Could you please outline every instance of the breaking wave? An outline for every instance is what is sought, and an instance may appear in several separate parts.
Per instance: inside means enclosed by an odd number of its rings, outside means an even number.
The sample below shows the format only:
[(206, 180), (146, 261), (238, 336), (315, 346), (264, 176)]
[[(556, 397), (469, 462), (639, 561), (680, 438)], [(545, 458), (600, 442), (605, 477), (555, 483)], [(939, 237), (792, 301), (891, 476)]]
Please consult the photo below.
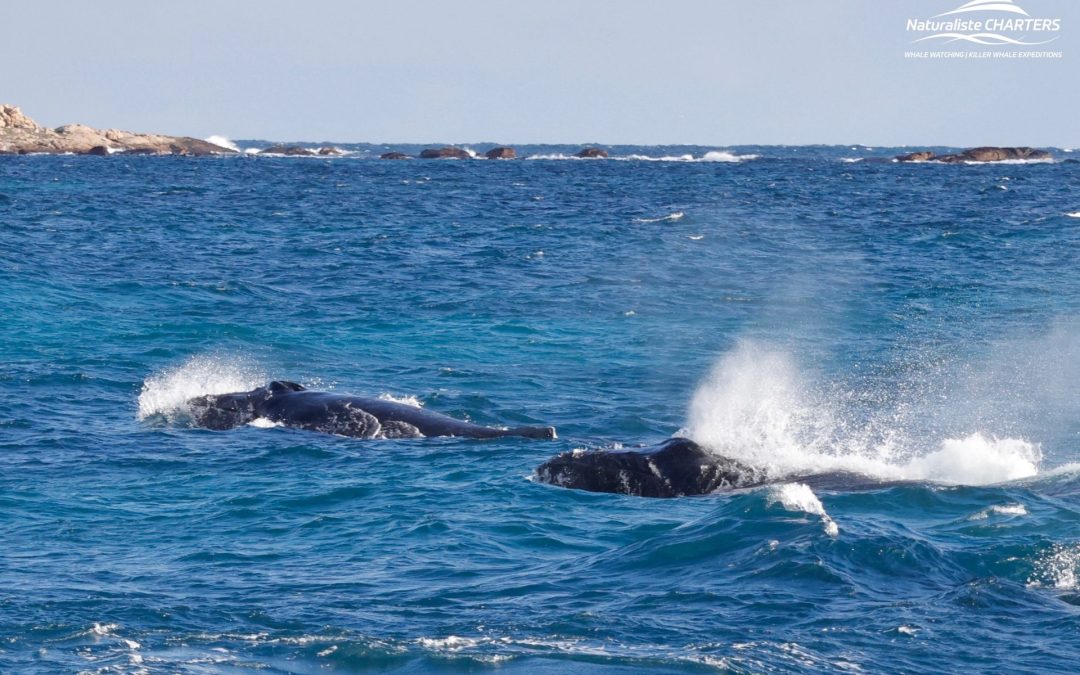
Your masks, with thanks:
[(238, 152), (242, 151), (235, 143), (225, 136), (219, 135), (213, 135), (204, 139), (206, 142)]

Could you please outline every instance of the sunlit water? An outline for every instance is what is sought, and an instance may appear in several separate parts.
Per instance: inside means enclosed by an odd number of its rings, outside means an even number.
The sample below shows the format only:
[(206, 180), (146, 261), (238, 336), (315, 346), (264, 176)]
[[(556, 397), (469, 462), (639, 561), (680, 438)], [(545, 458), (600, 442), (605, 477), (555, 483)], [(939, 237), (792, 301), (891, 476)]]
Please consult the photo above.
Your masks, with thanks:
[[(576, 147), (519, 148), (523, 161), (377, 161), (381, 146), (346, 146), (356, 154), (334, 159), (6, 157), (0, 159), (0, 666), (3, 672), (233, 672), (420, 671), (579, 672), (1075, 670), (1080, 656), (1080, 396), (1080, 167), (1073, 163), (952, 166), (849, 161), (901, 152), (862, 148), (616, 148), (623, 161), (564, 160)], [(438, 439), (362, 441), (257, 424), (223, 433), (186, 427), (182, 411), (191, 396), (245, 389), (282, 377), (319, 389), (388, 396), (483, 424), (554, 424), (559, 441)], [(570, 491), (529, 480), (538, 463), (569, 448), (650, 444), (679, 432), (767, 470), (778, 484), (735, 493), (663, 501)], [(884, 480), (879, 489), (818, 493), (791, 476), (834, 470), (855, 470)]]

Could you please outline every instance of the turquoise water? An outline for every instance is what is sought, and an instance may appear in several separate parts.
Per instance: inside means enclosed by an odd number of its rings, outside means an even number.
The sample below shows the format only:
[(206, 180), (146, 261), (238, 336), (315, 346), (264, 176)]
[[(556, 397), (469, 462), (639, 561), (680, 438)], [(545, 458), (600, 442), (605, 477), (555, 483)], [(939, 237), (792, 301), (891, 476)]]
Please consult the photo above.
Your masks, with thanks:
[[(1080, 165), (1069, 163), (975, 166), (905, 165), (851, 159), (897, 155), (899, 148), (729, 148), (727, 161), (376, 161), (379, 146), (348, 146), (356, 155), (334, 159), (0, 157), (0, 671), (9, 672), (790, 672), (990, 670), (1063, 672), (1080, 665), (1080, 397)], [(281, 428), (195, 429), (183, 425), (183, 401), (199, 394), (250, 388), (276, 377), (314, 388), (399, 398), (476, 423), (556, 425), (559, 441), (442, 439), (363, 441)], [(577, 492), (530, 481), (533, 468), (565, 449), (651, 444), (680, 431), (772, 473), (777, 486), (671, 501)], [(783, 477), (840, 467), (884, 480), (880, 488), (851, 492), (817, 491)], [(620, 157), (700, 157), (713, 148), (615, 148)], [(558, 157), (571, 148), (535, 147), (518, 153)]]

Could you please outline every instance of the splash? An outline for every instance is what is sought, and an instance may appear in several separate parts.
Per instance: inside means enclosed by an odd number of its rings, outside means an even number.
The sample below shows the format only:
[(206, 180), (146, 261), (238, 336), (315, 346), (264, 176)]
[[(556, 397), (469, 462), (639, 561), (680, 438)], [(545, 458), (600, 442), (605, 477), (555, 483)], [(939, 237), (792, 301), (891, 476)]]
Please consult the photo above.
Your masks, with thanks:
[(790, 483), (770, 488), (767, 500), (769, 505), (779, 504), (787, 511), (803, 512), (820, 517), (826, 534), (831, 537), (836, 537), (839, 533), (839, 529), (836, 523), (826, 511), (823, 504), (809, 486), (799, 483)]
[(1033, 570), (1026, 585), (1034, 587), (1048, 587), (1063, 590), (1074, 590), (1078, 588), (1077, 580), (1080, 569), (1080, 544), (1067, 545), (1055, 544), (1042, 554), (1034, 561)]
[(978, 432), (963, 439), (944, 439), (939, 450), (911, 460), (904, 468), (905, 478), (911, 478), (972, 485), (982, 485), (1014, 480), (1037, 475), (1041, 453), (1039, 447), (1022, 439), (987, 439)]
[(268, 378), (259, 368), (242, 358), (214, 355), (195, 355), (182, 364), (152, 375), (145, 380), (139, 398), (138, 419), (143, 420), (155, 415), (173, 416), (184, 411), (187, 401), (197, 396), (250, 390), (266, 383)]
[(203, 140), (205, 141), (218, 146), (232, 150), (236, 152), (241, 152), (240, 148), (227, 137), (220, 135), (212, 135)]
[(1065, 214), (1066, 217), (1073, 218), (1080, 218), (1080, 211), (1075, 211), (1077, 212), (1070, 212)]
[(900, 410), (876, 410), (869, 419), (846, 402), (868, 398), (865, 392), (841, 392), (834, 386), (817, 384), (797, 367), (790, 354), (746, 341), (722, 357), (694, 394), (689, 409), (687, 427), (678, 432), (719, 453), (762, 468), (774, 479), (846, 471), (886, 480), (921, 480), (952, 484), (979, 485), (998, 483), (1036, 475), (1041, 458), (1040, 446), (1019, 438), (999, 438), (976, 432), (965, 437), (933, 439)]

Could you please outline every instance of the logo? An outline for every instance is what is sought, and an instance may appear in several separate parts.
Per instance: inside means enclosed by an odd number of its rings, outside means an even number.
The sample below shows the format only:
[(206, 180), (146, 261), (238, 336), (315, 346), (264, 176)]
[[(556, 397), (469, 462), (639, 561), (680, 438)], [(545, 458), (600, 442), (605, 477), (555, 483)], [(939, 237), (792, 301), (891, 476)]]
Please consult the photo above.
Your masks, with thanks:
[[(911, 43), (933, 51), (906, 51), (905, 58), (1062, 58), (1061, 52), (1028, 49), (1050, 44), (1060, 38), (1061, 18), (1034, 17), (1012, 0), (972, 0), (960, 6), (926, 19), (908, 18), (905, 31), (912, 36)], [(984, 49), (988, 47), (1005, 49)]]

